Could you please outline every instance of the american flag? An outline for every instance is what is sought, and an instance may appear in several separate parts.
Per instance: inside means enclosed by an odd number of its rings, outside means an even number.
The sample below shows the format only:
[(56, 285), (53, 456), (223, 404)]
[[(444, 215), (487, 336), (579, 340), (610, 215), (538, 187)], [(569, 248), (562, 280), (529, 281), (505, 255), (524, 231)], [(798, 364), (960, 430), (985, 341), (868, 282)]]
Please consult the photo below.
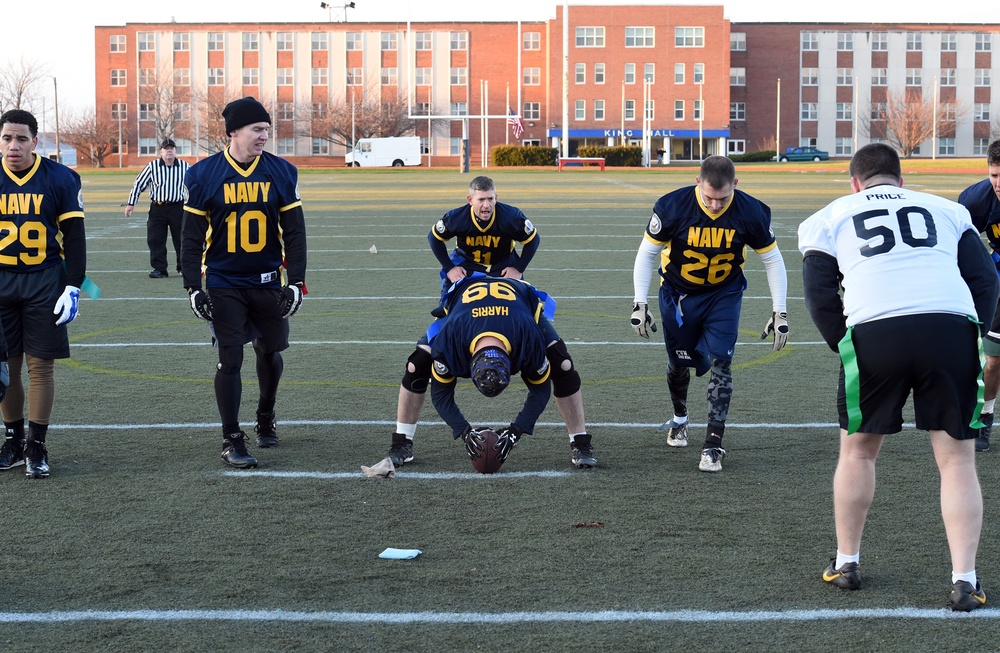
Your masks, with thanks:
[(512, 108), (508, 107), (509, 112), (509, 116), (507, 120), (507, 124), (512, 126), (514, 138), (519, 140), (524, 130), (523, 124), (519, 116), (515, 114)]

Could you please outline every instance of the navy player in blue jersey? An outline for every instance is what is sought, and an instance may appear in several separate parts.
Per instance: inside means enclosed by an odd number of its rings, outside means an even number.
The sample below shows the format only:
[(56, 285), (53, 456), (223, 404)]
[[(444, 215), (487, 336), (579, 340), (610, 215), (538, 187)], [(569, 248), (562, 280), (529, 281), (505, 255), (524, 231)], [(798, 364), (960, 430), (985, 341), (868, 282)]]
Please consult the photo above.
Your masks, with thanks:
[(506, 457), (522, 435), (531, 434), (552, 393), (566, 425), (572, 452), (571, 462), (579, 469), (597, 466), (590, 434), (586, 430), (580, 377), (564, 343), (545, 314), (545, 303), (531, 286), (521, 281), (492, 277), (479, 273), (459, 281), (446, 296), (447, 317), (434, 322), (409, 358), (400, 387), (396, 429), (388, 457), (397, 465), (413, 461), (413, 436), (429, 383), (435, 408), (450, 427), (455, 438), (463, 438), (468, 446), (476, 446), (470, 438), (476, 431), (464, 416), (454, 399), (457, 378), (470, 378), (482, 394), (493, 398), (505, 389), (514, 375), (519, 373), (529, 392), (522, 409), (507, 427), (500, 429), (502, 457)]
[(270, 114), (255, 98), (247, 97), (228, 103), (222, 113), (230, 143), (226, 149), (191, 166), (185, 178), (186, 200), (183, 226), (182, 271), (192, 310), (197, 317), (211, 321), (218, 348), (219, 361), (214, 381), (215, 392), (222, 423), (222, 461), (236, 468), (256, 467), (257, 461), (246, 449), (246, 435), (240, 428), (239, 417), (242, 389), (240, 374), (245, 343), (253, 342), (259, 388), (255, 425), (257, 447), (268, 448), (278, 444), (274, 407), (284, 363), (280, 353), (288, 347), (289, 328), (287, 319), (296, 313), (303, 299), (306, 267), (306, 240), (304, 216), (298, 190), (296, 167), (264, 150), (271, 124)]
[[(440, 305), (431, 312), (433, 316), (442, 317), (445, 311), (444, 300), (449, 286), (473, 272), (480, 272), (499, 277), (521, 279), (526, 269), (538, 248), (540, 239), (534, 226), (517, 207), (499, 202), (494, 181), (487, 176), (476, 176), (469, 184), (468, 204), (447, 212), (434, 226), (428, 235), (431, 250), (441, 266), (442, 292)], [(457, 242), (454, 251), (449, 255), (446, 243), (454, 238)], [(520, 255), (515, 248), (515, 243), (521, 243)]]
[[(974, 224), (979, 231), (985, 234), (991, 248), (992, 258), (1000, 275), (1000, 139), (990, 144), (987, 151), (988, 178), (968, 187), (959, 195), (958, 202), (969, 210)], [(985, 452), (990, 450), (990, 439), (994, 418), (994, 407), (1000, 384), (1000, 309), (993, 313), (992, 324), (983, 339), (983, 346), (986, 362), (983, 372), (984, 392), (984, 406), (979, 419), (983, 426), (977, 435), (975, 447), (977, 452)]]
[[(0, 407), (7, 433), (0, 453), (0, 470), (24, 464), (28, 478), (49, 477), (46, 437), (55, 396), (54, 361), (71, 356), (66, 325), (77, 316), (80, 288), (85, 279), (86, 247), (81, 180), (76, 172), (52, 160), (35, 154), (38, 126), (35, 117), (25, 110), (11, 110), (0, 116), (0, 208), (0, 317), (6, 336), (10, 383)], [(26, 366), (29, 379), (27, 394), (21, 376)], [(23, 413), (28, 400), (27, 431)]]
[(787, 342), (788, 329), (786, 307), (787, 280), (785, 267), (770, 224), (770, 209), (760, 201), (735, 188), (738, 182), (732, 160), (722, 156), (710, 156), (703, 161), (695, 185), (682, 188), (661, 197), (655, 205), (633, 265), (634, 300), (631, 324), (640, 337), (649, 338), (648, 330), (657, 330), (648, 310), (647, 297), (654, 268), (660, 268), (659, 304), (668, 358), (667, 381), (674, 416), (659, 429), (667, 432), (668, 446), (687, 447), (688, 415), (687, 401), (691, 367), (700, 376), (711, 371), (708, 386), (708, 425), (699, 463), (700, 471), (719, 472), (726, 452), (721, 445), (732, 394), (732, 362), (737, 338), (743, 293), (748, 284), (743, 271), (747, 247), (756, 250), (764, 264), (772, 301), (772, 312), (761, 338), (774, 333), (773, 351), (779, 351)]

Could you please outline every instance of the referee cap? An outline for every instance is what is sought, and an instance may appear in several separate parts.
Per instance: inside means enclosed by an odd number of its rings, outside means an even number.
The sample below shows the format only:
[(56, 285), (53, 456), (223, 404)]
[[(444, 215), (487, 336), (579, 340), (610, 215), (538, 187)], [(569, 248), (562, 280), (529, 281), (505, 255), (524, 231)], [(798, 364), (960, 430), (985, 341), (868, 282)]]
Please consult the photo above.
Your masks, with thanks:
[(170, 138), (163, 139), (160, 149), (174, 148), (176, 147), (174, 140)]
[(222, 113), (225, 123), (226, 134), (229, 134), (247, 125), (261, 122), (272, 123), (270, 115), (261, 103), (249, 96), (228, 103)]

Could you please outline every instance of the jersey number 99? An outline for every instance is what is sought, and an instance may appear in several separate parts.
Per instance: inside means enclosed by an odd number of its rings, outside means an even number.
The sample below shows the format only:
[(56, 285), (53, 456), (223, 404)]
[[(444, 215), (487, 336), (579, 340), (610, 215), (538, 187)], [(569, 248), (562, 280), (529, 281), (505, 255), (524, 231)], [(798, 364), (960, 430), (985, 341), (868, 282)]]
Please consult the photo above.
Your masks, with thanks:
[(477, 282), (469, 286), (462, 294), (462, 302), (467, 304), (480, 301), (489, 296), (505, 301), (516, 301), (516, 295), (513, 290), (508, 284), (495, 282), (490, 283), (484, 282)]

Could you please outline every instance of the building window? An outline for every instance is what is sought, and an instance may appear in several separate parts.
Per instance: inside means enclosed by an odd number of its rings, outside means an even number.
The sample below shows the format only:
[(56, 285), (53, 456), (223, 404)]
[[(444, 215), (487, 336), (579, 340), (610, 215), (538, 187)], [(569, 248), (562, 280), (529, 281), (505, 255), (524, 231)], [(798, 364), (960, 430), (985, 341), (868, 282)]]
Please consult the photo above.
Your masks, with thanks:
[(575, 41), (576, 47), (599, 47), (603, 48), (605, 44), (605, 27), (576, 27), (575, 34)]
[(396, 51), (398, 48), (398, 32), (381, 32), (380, 41), (380, 49), (383, 51)]
[(536, 102), (523, 102), (522, 116), (524, 121), (535, 120), (540, 120), (540, 103)]
[(380, 77), (382, 86), (398, 86), (398, 67), (382, 67)]
[(853, 51), (854, 48), (853, 43), (853, 33), (849, 32), (837, 32), (837, 51)]
[(575, 84), (582, 84), (586, 83), (586, 63), (575, 63)]
[(156, 70), (152, 68), (140, 68), (138, 71), (138, 86), (157, 86)]
[(800, 119), (803, 120), (813, 121), (818, 120), (818, 107), (817, 103), (807, 103), (801, 103), (801, 108)]
[(259, 68), (242, 68), (242, 84), (245, 86), (255, 86), (259, 84)]
[(137, 35), (137, 49), (140, 51), (155, 51), (155, 35), (151, 33), (138, 32)]
[(635, 113), (636, 105), (635, 100), (626, 100), (624, 107), (624, 119), (627, 121), (634, 121), (636, 117), (636, 111)]
[(974, 86), (991, 86), (991, 69), (984, 69), (976, 68), (974, 76)]
[(941, 51), (957, 51), (957, 34), (953, 32), (946, 32), (941, 34), (941, 45), (940, 47)]
[(655, 27), (625, 27), (625, 48), (650, 48), (655, 47)]
[(125, 35), (110, 35), (109, 51), (113, 53), (120, 52), (126, 52), (127, 44), (126, 46), (127, 40)]
[(741, 155), (746, 153), (746, 141), (739, 139), (735, 140), (731, 139), (727, 141), (727, 155)]
[(594, 100), (594, 121), (605, 121), (605, 100)]
[(817, 86), (819, 74), (818, 68), (802, 68), (801, 73), (801, 86)]
[(156, 115), (156, 105), (153, 103), (139, 103), (138, 120), (141, 121), (151, 121), (155, 119)]
[(464, 51), (468, 49), (468, 34), (464, 31), (452, 31), (450, 34), (450, 50), (455, 51)]
[(987, 33), (977, 33), (975, 40), (975, 51), (987, 52), (992, 50), (991, 43), (991, 34)]
[(731, 51), (746, 51), (746, 33), (742, 32), (731, 32), (730, 39), (730, 47)]
[(292, 102), (278, 102), (277, 114), (278, 120), (291, 121), (295, 119), (295, 104)]
[(523, 42), (523, 50), (528, 51), (535, 51), (540, 50), (540, 32), (526, 32), (522, 34)]
[(644, 63), (644, 81), (646, 82), (655, 83), (655, 63)]
[(291, 156), (295, 154), (294, 143), (295, 145), (295, 139), (290, 137), (285, 137), (277, 139), (277, 154), (281, 156)]
[(310, 116), (311, 120), (319, 120), (327, 115), (327, 104), (322, 102), (312, 102), (311, 105), (311, 111)]
[(207, 49), (210, 51), (220, 51), (224, 50), (224, 34), (220, 32), (208, 32), (208, 40)]
[(848, 156), (853, 154), (853, 141), (852, 137), (837, 137), (835, 143), (835, 154), (839, 156)]
[(416, 68), (414, 72), (414, 81), (416, 86), (430, 86), (432, 78), (432, 69), (428, 67), (423, 67), (421, 68)]
[(453, 137), (450, 139), (450, 143), (449, 154), (452, 156), (457, 156), (461, 154), (461, 149), (462, 139), (457, 137)]
[(922, 70), (918, 68), (907, 68), (906, 73), (905, 84), (908, 86), (922, 86)]
[(685, 83), (685, 71), (686, 65), (683, 63), (675, 63), (674, 70), (674, 83), (677, 85), (681, 85)]
[(679, 121), (683, 121), (685, 113), (685, 104), (684, 100), (674, 100), (674, 120)]
[(147, 138), (139, 138), (139, 156), (151, 156), (157, 154), (158, 150), (158, 143), (156, 138)]
[(990, 103), (974, 103), (973, 118), (976, 121), (991, 121)]
[(742, 102), (730, 102), (730, 121), (746, 121), (746, 103)]
[(328, 33), (324, 32), (311, 32), (311, 51), (327, 51), (329, 48)]
[(815, 32), (801, 32), (801, 50), (806, 51), (815, 51), (819, 49), (819, 43), (818, 34)]
[(941, 69), (940, 82), (942, 86), (956, 86), (956, 69), (950, 68), (946, 69)]
[(276, 35), (276, 51), (293, 51), (293, 34), (289, 32), (278, 32)]
[(627, 84), (635, 84), (636, 78), (636, 63), (625, 63), (624, 82)]
[(594, 63), (594, 84), (605, 84), (605, 63)]
[(358, 32), (347, 32), (345, 35), (345, 50), (352, 51), (358, 51), (362, 49), (362, 35)]
[(243, 51), (259, 51), (259, 33), (244, 32), (242, 35), (242, 47)]
[(314, 137), (312, 140), (311, 154), (314, 156), (324, 156), (329, 155), (329, 141), (323, 138)]
[(126, 86), (127, 76), (127, 71), (124, 69), (110, 69), (111, 81), (111, 87), (119, 87)]
[(746, 86), (745, 68), (741, 67), (730, 67), (730, 86)]
[(675, 47), (704, 47), (704, 27), (685, 27), (679, 26), (675, 28)]
[(329, 84), (328, 73), (328, 69), (324, 67), (311, 68), (311, 84), (314, 86), (326, 86)]
[(705, 67), (704, 63), (694, 63), (693, 66), (693, 84), (699, 85), (704, 83), (704, 71)]
[(578, 121), (582, 121), (586, 119), (586, 104), (585, 100), (575, 100), (575, 109), (574, 118)]
[(361, 67), (351, 67), (346, 69), (346, 86), (361, 86), (363, 81), (363, 72)]
[(427, 102), (419, 102), (415, 104), (415, 114), (420, 115), (430, 115), (431, 104)]
[(944, 156), (955, 156), (955, 138), (951, 137), (939, 138), (939, 145), (938, 154)]
[(115, 121), (122, 120), (127, 120), (127, 103), (111, 103), (111, 120)]
[(523, 71), (523, 84), (527, 86), (535, 86), (540, 85), (540, 67), (526, 67)]
[(174, 105), (173, 117), (176, 122), (190, 121), (190, 113), (191, 107), (190, 103), (183, 102), (179, 102)]
[(180, 33), (174, 33), (173, 38), (173, 47), (174, 51), (190, 51), (190, 34), (185, 32)]
[(991, 139), (987, 137), (978, 137), (973, 139), (973, 155), (978, 156), (986, 156)]
[(853, 68), (838, 68), (837, 73), (836, 84), (839, 86), (852, 86), (854, 82), (853, 75)]
[(428, 51), (432, 49), (432, 43), (431, 32), (416, 32), (415, 37), (415, 50), (420, 51)]
[(871, 34), (871, 51), (888, 51), (888, 34), (883, 32), (875, 32)]
[(647, 120), (655, 120), (655, 102), (652, 100), (647, 100), (645, 104), (645, 116)]
[(209, 86), (224, 86), (225, 80), (224, 69), (220, 68), (209, 68), (207, 75), (207, 82)]
[(887, 107), (887, 103), (881, 102), (875, 102), (871, 104), (871, 121), (884, 121), (886, 117)]
[(852, 102), (838, 102), (836, 105), (836, 120), (849, 121), (853, 120), (854, 115)]
[(451, 115), (468, 115), (468, 106), (466, 102), (452, 102), (450, 105)]
[(874, 86), (887, 86), (887, 68), (872, 68), (871, 85)]
[(450, 69), (450, 85), (463, 85), (467, 84), (467, 68), (463, 67), (455, 67)]
[(919, 32), (908, 32), (906, 35), (906, 51), (922, 51), (922, 38), (923, 34)]
[(702, 114), (702, 100), (693, 100), (693, 114), (692, 118), (696, 121), (700, 121), (703, 119)]
[(954, 122), (957, 117), (957, 108), (955, 102), (945, 102), (940, 105), (940, 110), (941, 120), (945, 122)]
[(173, 72), (174, 86), (190, 86), (190, 68), (175, 68)]

